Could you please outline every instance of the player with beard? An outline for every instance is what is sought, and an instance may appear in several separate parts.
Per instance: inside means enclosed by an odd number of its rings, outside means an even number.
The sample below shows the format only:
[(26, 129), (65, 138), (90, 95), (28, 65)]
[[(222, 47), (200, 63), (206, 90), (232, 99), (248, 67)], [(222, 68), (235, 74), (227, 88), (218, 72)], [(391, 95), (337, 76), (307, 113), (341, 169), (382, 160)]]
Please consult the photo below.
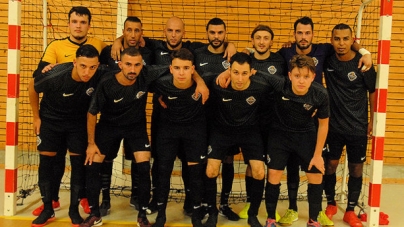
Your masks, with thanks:
[[(216, 74), (217, 75), (223, 72), (229, 68), (230, 64), (227, 60), (224, 59), (225, 51), (226, 29), (226, 25), (222, 19), (218, 18), (213, 18), (206, 24), (206, 31), (209, 44), (196, 50), (195, 51), (195, 64), (197, 72), (202, 76), (207, 72)], [(228, 155), (223, 159), (222, 166), (222, 187), (219, 213), (234, 222), (240, 219), (240, 218), (230, 207), (228, 202), (234, 178), (234, 168), (233, 159), (234, 155), (240, 153), (238, 146), (229, 149)], [(208, 115), (208, 122), (211, 122), (213, 111), (207, 111)], [(212, 109), (214, 107), (208, 102), (208, 109)]]
[[(122, 44), (125, 49), (130, 47), (134, 47), (139, 50), (142, 56), (143, 61), (143, 65), (151, 65), (152, 58), (152, 54), (151, 50), (145, 47), (140, 47), (139, 43), (143, 33), (142, 25), (141, 20), (137, 17), (129, 17), (124, 21), (123, 36), (123, 40)], [(110, 198), (110, 189), (112, 172), (113, 164), (113, 159), (111, 160), (104, 160), (102, 170), (102, 202), (100, 208), (100, 212), (101, 216), (105, 216), (109, 214), (111, 209)], [(137, 194), (138, 182), (138, 175), (135, 161), (131, 152), (130, 149), (124, 148), (125, 155), (125, 159), (131, 160), (131, 183), (132, 185), (131, 190), (130, 205), (134, 207), (137, 210), (139, 210), (138, 198)], [(108, 64), (112, 68), (117, 70), (119, 69), (118, 62), (111, 57), (110, 56), (112, 45), (110, 45), (103, 49), (102, 57), (99, 61), (103, 64)]]
[[(98, 39), (93, 37), (88, 37), (88, 32), (91, 26), (91, 13), (87, 7), (80, 6), (72, 7), (68, 14), (68, 26), (70, 34), (67, 38), (52, 40), (45, 50), (36, 70), (34, 71), (33, 76), (41, 75), (43, 68), (50, 64), (73, 62), (75, 58), (77, 49), (84, 44), (90, 44), (96, 48), (99, 53), (106, 47), (105, 43)], [(59, 163), (54, 166), (54, 174), (52, 186), (52, 203), (55, 210), (60, 210), (59, 195), (59, 188), (64, 174), (65, 164), (66, 150), (64, 151), (58, 151), (55, 160), (53, 161)], [(90, 212), (87, 199), (84, 199), (85, 195), (81, 193), (80, 198), (82, 198), (80, 204), (86, 213)], [(38, 216), (43, 209), (43, 204), (32, 212), (33, 215)], [(38, 101), (39, 103), (39, 97), (37, 97)]]

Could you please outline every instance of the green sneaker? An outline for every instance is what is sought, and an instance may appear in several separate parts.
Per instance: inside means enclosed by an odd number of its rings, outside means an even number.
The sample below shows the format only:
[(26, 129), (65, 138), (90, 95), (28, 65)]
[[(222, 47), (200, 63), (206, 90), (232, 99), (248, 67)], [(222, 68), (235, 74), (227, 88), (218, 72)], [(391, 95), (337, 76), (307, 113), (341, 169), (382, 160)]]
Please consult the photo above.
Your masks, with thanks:
[(276, 210), (276, 215), (275, 213), (276, 217), (276, 222), (280, 222), (279, 221), (281, 218), (278, 212)]
[(248, 203), (250, 202), (246, 203), (244, 207), (239, 213), (240, 214), (238, 214), (241, 219), (247, 219), (248, 217), (248, 211), (250, 207), (250, 203)]
[(325, 227), (325, 226), (329, 227), (333, 227), (334, 225), (333, 221), (330, 220), (327, 216), (324, 211), (320, 211), (317, 218), (318, 222), (322, 225), (321, 226)]
[(283, 226), (287, 226), (292, 225), (292, 223), (298, 220), (298, 212), (291, 209), (288, 209), (284, 215), (278, 222), (279, 224)]

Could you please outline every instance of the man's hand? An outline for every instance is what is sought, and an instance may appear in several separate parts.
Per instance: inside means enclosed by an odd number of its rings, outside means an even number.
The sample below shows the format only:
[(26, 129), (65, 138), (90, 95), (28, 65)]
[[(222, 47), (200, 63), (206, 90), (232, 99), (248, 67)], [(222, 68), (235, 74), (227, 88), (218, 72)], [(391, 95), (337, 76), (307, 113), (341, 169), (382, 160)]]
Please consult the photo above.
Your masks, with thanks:
[(227, 56), (227, 60), (229, 63), (231, 58), (236, 52), (237, 54), (237, 50), (234, 44), (232, 43), (228, 43), (227, 48), (225, 50), (223, 58), (226, 58)]
[(283, 44), (282, 45), (283, 48), (290, 48), (294, 42), (289, 41)]
[(39, 135), (40, 133), (41, 119), (39, 118), (34, 118), (33, 123), (33, 127), (35, 135)]
[(368, 71), (371, 67), (373, 67), (372, 59), (371, 54), (366, 54), (362, 56), (359, 61), (358, 68), (361, 68), (361, 71), (364, 72)]
[(227, 88), (231, 81), (230, 78), (230, 70), (226, 70), (220, 74), (219, 75), (216, 79), (216, 84), (223, 88)]
[(201, 95), (202, 97), (202, 104), (206, 104), (204, 103), (208, 100), (209, 96), (209, 90), (205, 83), (198, 83), (196, 88), (195, 91), (194, 95), (199, 96), (197, 95)]
[(163, 100), (162, 99), (162, 95), (160, 95), (158, 99), (159, 102), (161, 106), (165, 109), (167, 108), (167, 106)]
[(373, 124), (372, 120), (370, 123), (369, 121), (367, 132), (368, 139), (371, 140), (372, 138)]
[(100, 150), (99, 149), (96, 144), (88, 144), (88, 146), (86, 152), (86, 157), (84, 165), (88, 164), (91, 165), (94, 159), (95, 154), (96, 155), (100, 156), (101, 154)]
[(111, 57), (116, 61), (120, 61), (120, 54), (124, 49), (123, 45), (122, 44), (123, 38), (122, 36), (118, 38), (113, 42), (111, 49)]
[(325, 171), (324, 160), (321, 156), (314, 156), (311, 160), (309, 166), (308, 165), (308, 170), (312, 170), (311, 169), (314, 165), (324, 176)]
[(57, 63), (55, 64), (50, 64), (44, 67), (41, 72), (43, 74), (49, 71), (54, 67), (58, 64)]

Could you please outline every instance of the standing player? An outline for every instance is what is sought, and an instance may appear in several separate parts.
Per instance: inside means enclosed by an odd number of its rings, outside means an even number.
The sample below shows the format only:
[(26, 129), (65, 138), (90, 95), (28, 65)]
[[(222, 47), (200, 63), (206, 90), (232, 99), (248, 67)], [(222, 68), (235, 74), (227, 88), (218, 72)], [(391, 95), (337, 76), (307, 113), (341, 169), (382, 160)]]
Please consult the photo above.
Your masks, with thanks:
[(209, 130), (208, 162), (207, 167), (206, 174), (208, 178), (205, 183), (205, 199), (208, 205), (209, 217), (205, 225), (209, 227), (216, 226), (218, 211), (216, 205), (216, 195), (217, 189), (216, 180), (218, 175), (221, 162), (231, 147), (240, 147), (243, 154), (244, 160), (248, 161), (251, 166), (253, 179), (251, 191), (251, 205), (248, 211), (248, 223), (254, 227), (262, 226), (257, 219), (258, 210), (261, 202), (264, 184), (264, 148), (259, 127), (258, 115), (259, 107), (263, 99), (268, 88), (264, 81), (250, 78), (251, 74), (251, 59), (246, 53), (236, 53), (231, 59), (230, 73), (231, 85), (227, 88), (222, 88), (214, 84), (212, 90), (211, 104), (216, 107), (214, 110), (214, 118)]
[[(87, 36), (90, 28), (91, 18), (91, 14), (88, 8), (80, 6), (72, 7), (68, 14), (68, 25), (70, 33), (68, 37), (50, 42), (45, 51), (33, 75), (34, 77), (41, 74), (42, 69), (49, 64), (72, 62), (75, 58), (77, 49), (84, 44), (92, 44), (100, 53), (107, 44), (96, 38)], [(52, 205), (55, 210), (60, 210), (59, 195), (59, 187), (64, 173), (65, 167), (66, 150), (64, 151), (58, 151), (54, 162), (57, 163), (54, 167), (52, 181)], [(80, 195), (82, 199), (80, 203), (86, 213), (90, 212), (87, 199), (83, 198), (85, 195)], [(43, 209), (43, 205), (32, 211), (33, 215), (38, 216)], [(39, 97), (37, 97), (37, 102), (39, 102)]]
[[(273, 75), (286, 76), (287, 72), (287, 65), (285, 61), (281, 55), (277, 53), (269, 51), (273, 43), (274, 34), (271, 28), (265, 25), (259, 25), (255, 27), (251, 34), (251, 41), (255, 51), (249, 55), (252, 57), (252, 68)], [(261, 117), (261, 121), (260, 125), (263, 142), (266, 151), (266, 149), (269, 133), (269, 126), (272, 120), (272, 114), (273, 110), (271, 104), (274, 100), (267, 99), (264, 103), (262, 108)], [(251, 172), (251, 168), (248, 164), (246, 171), (245, 178), (247, 199), (247, 203), (243, 209), (239, 214), (240, 218), (248, 218), (248, 210), (250, 206), (251, 185), (253, 180)], [(277, 213), (277, 220), (279, 219), (279, 215)]]
[[(317, 44), (312, 43), (314, 35), (314, 24), (311, 18), (305, 16), (295, 21), (294, 26), (294, 31), (295, 43), (290, 47), (286, 48), (282, 48), (278, 51), (288, 63), (292, 57), (297, 54), (303, 54), (312, 58), (316, 67), (316, 73), (315, 82), (323, 85), (323, 68), (326, 57), (331, 56), (334, 52), (332, 45), (327, 43)], [(289, 207), (285, 214), (279, 221), (280, 224), (285, 225), (291, 225), (293, 222), (298, 220), (297, 196), (300, 178), (299, 173), (299, 164), (296, 156), (290, 156), (287, 166), (287, 182), (289, 203)], [(359, 51), (363, 56), (359, 62), (357, 68), (362, 67), (362, 62), (363, 62), (367, 70), (371, 67), (372, 61), (370, 53), (366, 50), (362, 48), (357, 44), (351, 46), (355, 51)], [(324, 217), (320, 219), (321, 224), (324, 226), (334, 225), (331, 221)]]
[[(354, 42), (351, 28), (345, 24), (337, 24), (332, 31), (331, 43), (334, 47), (335, 53), (326, 60), (325, 65), (325, 78), (330, 99), (330, 108), (331, 112), (330, 121), (330, 128), (327, 140), (329, 150), (325, 153), (326, 165), (326, 171), (324, 177), (324, 187), (327, 198), (327, 203), (326, 214), (330, 219), (337, 213), (337, 209), (335, 199), (336, 171), (341, 155), (344, 146), (346, 146), (346, 151), (348, 158), (349, 178), (348, 185), (348, 198), (346, 211), (343, 220), (352, 227), (362, 227), (362, 224), (353, 210), (357, 204), (361, 191), (362, 184), (363, 164), (366, 160), (367, 143), (368, 137), (371, 137), (373, 122), (375, 95), (376, 73), (373, 67), (367, 72), (363, 73), (356, 67), (361, 56), (350, 49)], [(368, 123), (368, 102), (370, 110), (370, 120)]]
[[(303, 55), (296, 55), (290, 60), (289, 75), (289, 79), (284, 78), (280, 79), (274, 87), (275, 91), (273, 96), (275, 100), (274, 107), (276, 119), (271, 126), (270, 138), (268, 136), (268, 147), (266, 161), (268, 168), (268, 179), (265, 190), (265, 200), (268, 217), (266, 222), (265, 227), (276, 227), (275, 213), (280, 191), (280, 181), (289, 156), (298, 156), (302, 167), (306, 173), (309, 182), (308, 187), (309, 219), (307, 226), (321, 226), (317, 219), (321, 211), (322, 189), (322, 175), (324, 172), (324, 162), (322, 156), (322, 151), (328, 130), (329, 108), (328, 96), (325, 88), (317, 83), (313, 83), (315, 76), (315, 66), (314, 61), (310, 57)], [(313, 115), (317, 113), (318, 121), (318, 127), (316, 131)], [(266, 77), (267, 80), (272, 78)]]
[[(200, 75), (202, 75), (208, 72), (213, 73), (217, 75), (228, 69), (230, 65), (228, 61), (224, 59), (225, 51), (226, 26), (223, 20), (219, 18), (212, 18), (207, 24), (206, 28), (207, 36), (209, 44), (196, 50), (195, 51), (195, 61), (196, 69)], [(233, 156), (240, 152), (238, 147), (233, 147), (229, 149), (229, 154), (224, 157), (222, 164), (222, 188), (219, 213), (232, 221), (236, 221), (240, 219), (238, 215), (229, 207), (228, 201), (232, 187), (234, 176)], [(208, 120), (211, 121), (212, 115), (213, 111), (208, 111)], [(211, 104), (208, 109), (214, 108)]]
[[(84, 169), (84, 158), (86, 147), (86, 115), (89, 105), (92, 93), (102, 73), (97, 70), (99, 64), (98, 57), (98, 51), (91, 45), (84, 45), (79, 47), (75, 54), (76, 58), (72, 63), (67, 63), (58, 65), (48, 72), (44, 74), (38, 75), (33, 79), (34, 83), (30, 83), (29, 90), (29, 96), (34, 118), (34, 129), (37, 136), (37, 145), (40, 155), (40, 160), (38, 172), (39, 182), (38, 182), (44, 206), (38, 217), (33, 221), (31, 226), (36, 227), (44, 226), (49, 221), (54, 220), (55, 214), (52, 205), (52, 187), (55, 165), (59, 165), (57, 152), (65, 152), (69, 149), (70, 158), (72, 170), (71, 175), (71, 184), (70, 197), (69, 216), (72, 222), (73, 226), (78, 226), (83, 220), (79, 213), (78, 208), (80, 199), (79, 193), (84, 187), (83, 181)], [(38, 93), (43, 93), (43, 97), (40, 103), (40, 110), (38, 100)]]
[(203, 162), (205, 161), (206, 155), (207, 139), (205, 110), (200, 98), (194, 94), (196, 85), (192, 79), (192, 74), (194, 73), (193, 56), (191, 52), (184, 48), (172, 53), (172, 62), (170, 66), (170, 70), (171, 74), (163, 77), (156, 81), (156, 93), (161, 95), (161, 100), (165, 103), (167, 108), (163, 108), (160, 113), (158, 121), (159, 129), (155, 142), (157, 146), (156, 154), (158, 162), (154, 164), (159, 166), (158, 170), (159, 180), (155, 198), (158, 205), (158, 215), (154, 227), (164, 227), (166, 220), (166, 209), (170, 185), (170, 180), (174, 162), (179, 151), (183, 152), (182, 158), (188, 165), (190, 189), (190, 198), (192, 201), (192, 225), (198, 227), (202, 227), (201, 216), (198, 211), (201, 209), (202, 177), (204, 173)]
[[(152, 52), (148, 48), (139, 46), (140, 40), (143, 33), (142, 24), (140, 19), (136, 17), (129, 17), (124, 21), (123, 36), (123, 40), (122, 44), (125, 49), (131, 47), (133, 47), (139, 50), (142, 56), (143, 61), (143, 65), (151, 65), (152, 56)], [(104, 160), (102, 170), (102, 202), (100, 206), (100, 212), (101, 216), (105, 216), (109, 214), (111, 206), (110, 201), (110, 189), (112, 172), (113, 164), (113, 159), (111, 160)], [(137, 210), (139, 210), (137, 191), (138, 186), (137, 184), (138, 180), (138, 175), (136, 166), (136, 162), (132, 153), (129, 149), (124, 149), (125, 155), (125, 159), (131, 160), (131, 185), (132, 183), (131, 192), (130, 205), (134, 207)], [(110, 45), (103, 49), (101, 56), (105, 57), (100, 59), (101, 64), (108, 64), (111, 68), (115, 69), (119, 69), (118, 62), (111, 57), (110, 56), (112, 45)]]

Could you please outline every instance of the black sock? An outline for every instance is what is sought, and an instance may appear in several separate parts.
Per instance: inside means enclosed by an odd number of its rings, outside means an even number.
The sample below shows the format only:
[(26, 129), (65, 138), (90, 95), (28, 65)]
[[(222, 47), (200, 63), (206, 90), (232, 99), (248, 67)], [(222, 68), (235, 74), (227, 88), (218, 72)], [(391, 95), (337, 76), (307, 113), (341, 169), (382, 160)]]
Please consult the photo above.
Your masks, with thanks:
[(184, 188), (186, 192), (188, 191), (189, 193), (190, 189), (190, 184), (189, 173), (188, 164), (186, 160), (185, 161), (185, 157), (183, 157), (181, 161), (182, 175), (182, 179), (184, 184)]
[(248, 215), (249, 217), (253, 217), (258, 215), (258, 211), (262, 200), (262, 197), (264, 189), (264, 183), (265, 183), (264, 179), (261, 180), (253, 179), (252, 183), (251, 194), (250, 198), (251, 202), (250, 207), (248, 211)]
[(136, 162), (132, 160), (131, 163), (131, 183), (132, 181), (131, 196), (134, 197), (138, 197), (138, 189), (139, 177), (138, 170), (136, 166)]
[(309, 218), (314, 221), (317, 221), (317, 218), (319, 213), (322, 209), (322, 196), (323, 188), (322, 184), (310, 184), (309, 182), (307, 193), (308, 193), (309, 213)]
[(145, 214), (150, 198), (151, 181), (150, 176), (150, 162), (148, 161), (144, 161), (146, 162), (141, 162), (136, 164), (138, 171), (139, 176), (138, 191), (139, 207), (140, 207), (138, 215), (138, 217), (143, 217)]
[(102, 200), (105, 200), (110, 201), (110, 189), (112, 173), (113, 163), (112, 161), (106, 161), (104, 160), (103, 164), (102, 162), (101, 175), (101, 186), (102, 196)]
[(323, 183), (324, 191), (326, 195), (327, 203), (328, 205), (332, 205), (336, 206), (335, 195), (336, 178), (336, 174), (334, 173), (332, 174), (323, 176)]
[(190, 183), (190, 194), (192, 201), (192, 203), (193, 207), (197, 207), (201, 206), (202, 199), (203, 183), (202, 179), (203, 171), (203, 165), (201, 164), (198, 164), (194, 165), (189, 165), (188, 167)]
[(276, 214), (275, 216), (278, 199), (280, 192), (280, 188), (281, 184), (274, 185), (268, 182), (266, 183), (265, 194), (265, 199), (266, 207), (268, 218), (275, 219), (276, 219)]
[(228, 202), (231, 190), (232, 190), (232, 186), (234, 178), (234, 164), (232, 163), (222, 163), (222, 184), (221, 199), (220, 204), (223, 205), (228, 205)]
[[(158, 186), (159, 177), (158, 174), (158, 161), (156, 157), (154, 157), (153, 164), (151, 168), (151, 174), (152, 180), (151, 178), (152, 185), (151, 189), (152, 191), (153, 199), (154, 199), (156, 192), (155, 194), (156, 189)], [(138, 191), (139, 189), (139, 183), (138, 185)]]
[(355, 206), (357, 205), (359, 197), (361, 192), (362, 182), (362, 176), (360, 177), (354, 177), (350, 176), (348, 182), (348, 202), (347, 206), (346, 211), (354, 211)]
[(73, 185), (77, 185), (77, 187), (84, 188), (85, 175), (84, 156), (80, 155), (70, 155), (71, 171), (71, 178), (70, 183), (73, 187)]
[(294, 158), (293, 158), (288, 162), (287, 169), (287, 184), (289, 203), (289, 209), (293, 209), (291, 210), (297, 211), (297, 203), (298, 189), (300, 180), (299, 169), (299, 165), (296, 163)]
[(51, 156), (41, 155), (40, 153), (40, 160), (38, 172), (38, 184), (40, 189), (42, 200), (44, 204), (44, 210), (53, 210), (52, 203), (53, 196), (52, 193), (52, 186), (54, 174), (53, 169), (54, 171), (54, 164), (55, 156)]
[(247, 176), (246, 174), (245, 178), (246, 190), (246, 202), (250, 202), (250, 198), (252, 185), (253, 177), (251, 176)]
[(58, 201), (59, 199), (59, 191), (61, 182), (64, 174), (66, 161), (66, 147), (64, 150), (60, 150), (54, 157), (53, 170), (54, 176), (52, 179), (52, 183), (51, 188), (52, 192), (52, 200), (54, 201)]
[(86, 193), (88, 200), (89, 205), (91, 209), (91, 215), (95, 216), (100, 217), (99, 204), (99, 196), (101, 188), (101, 171), (102, 163), (92, 162), (92, 164), (91, 165), (87, 164), (86, 167)]
[(209, 207), (214, 208), (212, 207), (216, 207), (217, 186), (216, 182), (218, 177), (210, 178), (207, 177), (205, 184), (205, 196), (204, 198)]

